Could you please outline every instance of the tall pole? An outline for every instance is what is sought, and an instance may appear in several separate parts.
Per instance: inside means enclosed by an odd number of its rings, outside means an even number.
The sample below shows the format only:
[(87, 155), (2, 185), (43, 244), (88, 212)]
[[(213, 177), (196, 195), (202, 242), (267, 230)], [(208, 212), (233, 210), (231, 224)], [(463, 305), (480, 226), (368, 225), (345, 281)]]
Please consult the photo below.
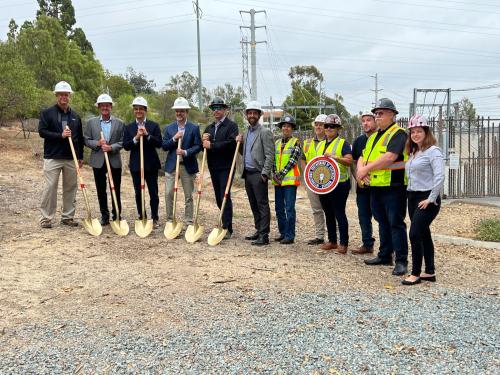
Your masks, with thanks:
[(378, 99), (378, 92), (384, 90), (382, 89), (378, 89), (378, 73), (374, 74), (376, 75), (370, 76), (370, 77), (374, 78), (375, 82), (375, 89), (370, 90), (374, 92), (374, 106), (377, 105)]
[(197, 41), (198, 63), (198, 106), (200, 111), (204, 110), (203, 109), (202, 83), (201, 70), (201, 62), (200, 41), (200, 29), (199, 25), (200, 15), (200, 11), (198, 3), (198, 0), (196, 0), (196, 10), (197, 32)]

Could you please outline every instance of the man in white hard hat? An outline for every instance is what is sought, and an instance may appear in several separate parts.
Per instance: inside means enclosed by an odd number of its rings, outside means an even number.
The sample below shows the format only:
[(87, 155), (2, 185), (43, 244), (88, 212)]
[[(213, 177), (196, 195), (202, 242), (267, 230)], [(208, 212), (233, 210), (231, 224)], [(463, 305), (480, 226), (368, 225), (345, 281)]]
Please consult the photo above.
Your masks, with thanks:
[(248, 128), (243, 135), (239, 134), (235, 140), (242, 142), (244, 146), (238, 150), (242, 154), (243, 168), (242, 176), (245, 180), (245, 187), (254, 218), (255, 233), (244, 238), (251, 241), (251, 245), (260, 246), (269, 244), (270, 221), (270, 208), (268, 194), (268, 181), (272, 176), (272, 172), (274, 161), (274, 148), (273, 135), (270, 129), (263, 127), (259, 122), (262, 112), (262, 106), (256, 101), (252, 101), (248, 103), (245, 112), (246, 118), (249, 124)]
[[(362, 245), (357, 249), (352, 250), (352, 254), (364, 254), (373, 253), (374, 249), (374, 241), (372, 225), (372, 213), (370, 203), (370, 196), (369, 185), (364, 184), (361, 180), (357, 180), (356, 195), (356, 200), (358, 211), (358, 218), (361, 231), (362, 241)], [(354, 176), (356, 176), (356, 164), (358, 160), (362, 155), (362, 152), (366, 145), (368, 138), (377, 131), (377, 126), (375, 120), (375, 115), (370, 111), (365, 111), (361, 116), (361, 125), (363, 130), (363, 134), (356, 138), (352, 146), (352, 154), (354, 163), (350, 166)]]
[[(88, 120), (84, 133), (85, 145), (90, 148), (91, 152), (89, 160), (89, 164), (93, 169), (94, 176), (100, 209), (101, 214), (100, 225), (108, 225), (110, 219), (106, 189), (107, 183), (107, 167), (104, 158), (104, 151), (108, 154), (119, 210), (122, 213), (120, 193), (122, 166), (120, 151), (122, 148), (123, 141), (124, 125), (122, 121), (111, 114), (113, 103), (112, 98), (107, 94), (102, 94), (97, 98), (96, 105), (101, 115)], [(112, 203), (112, 219), (113, 221), (117, 218), (115, 206)], [(105, 137), (101, 138), (101, 131)]]
[(143, 97), (139, 96), (134, 99), (132, 104), (135, 120), (127, 125), (124, 130), (123, 147), (125, 150), (130, 151), (130, 158), (129, 165), (134, 187), (136, 204), (139, 220), (143, 220), (142, 213), (141, 184), (140, 153), (140, 139), (143, 138), (144, 165), (144, 172), (145, 184), (147, 185), (150, 199), (151, 216), (153, 220), (153, 225), (155, 229), (159, 227), (159, 222), (158, 209), (159, 205), (158, 188), (158, 171), (161, 167), (160, 161), (156, 149), (161, 147), (162, 141), (161, 132), (158, 123), (147, 119), (146, 115), (148, 108), (148, 103)]
[(70, 85), (64, 80), (55, 85), (54, 93), (56, 97), (56, 104), (41, 113), (38, 130), (40, 135), (44, 140), (44, 164), (43, 168), (44, 178), (44, 186), (40, 207), (41, 215), (40, 224), (42, 228), (51, 228), (56, 211), (58, 182), (61, 171), (63, 178), (63, 201), (61, 219), (61, 224), (73, 227), (78, 225), (74, 220), (77, 185), (77, 175), (69, 142), (68, 137), (72, 137), (80, 168), (83, 164), (83, 149), (84, 143), (80, 116), (70, 108), (71, 95), (73, 91)]
[[(181, 159), (179, 169), (179, 177), (181, 181), (184, 193), (185, 201), (185, 222), (189, 225), (193, 224), (193, 195), (195, 177), (199, 170), (197, 160), (197, 154), (201, 151), (202, 146), (199, 126), (191, 122), (187, 119), (190, 106), (186, 98), (180, 97), (174, 101), (173, 109), (175, 110), (176, 121), (165, 127), (163, 138), (162, 147), (167, 153), (165, 164), (165, 173), (166, 177), (165, 194), (167, 221), (173, 221), (173, 202), (175, 179), (175, 174), (177, 155), (180, 155)], [(177, 148), (180, 140), (181, 147)]]
[[(321, 141), (325, 139), (325, 134), (324, 125), (327, 115), (321, 114), (317, 116), (312, 124), (314, 128), (314, 137), (307, 139), (303, 144), (301, 159), (301, 166), (303, 171), (306, 166), (314, 157), (319, 156), (318, 152), (318, 146)], [(306, 188), (307, 195), (312, 209), (315, 229), (315, 237), (307, 242), (310, 245), (318, 245), (324, 243), (325, 223), (325, 215), (320, 202), (319, 195)]]

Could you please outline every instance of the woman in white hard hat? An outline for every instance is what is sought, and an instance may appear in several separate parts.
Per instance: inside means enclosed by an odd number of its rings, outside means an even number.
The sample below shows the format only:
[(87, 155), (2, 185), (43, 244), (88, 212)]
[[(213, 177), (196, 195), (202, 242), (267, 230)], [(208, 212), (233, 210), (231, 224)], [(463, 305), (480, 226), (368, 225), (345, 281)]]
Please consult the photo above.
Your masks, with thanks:
[[(434, 263), (434, 247), (431, 235), (430, 226), (440, 210), (441, 199), (439, 195), (444, 183), (444, 159), (441, 151), (436, 145), (436, 141), (425, 117), (416, 114), (410, 119), (408, 128), (410, 132), (406, 147), (409, 157), (405, 167), (408, 180), (407, 190), (408, 202), (408, 210), (411, 223), (409, 235), (412, 252), (412, 273), (402, 281), (402, 285), (414, 285), (420, 283), (422, 280), (436, 282)], [(425, 259), (425, 273), (421, 273), (422, 260)]]

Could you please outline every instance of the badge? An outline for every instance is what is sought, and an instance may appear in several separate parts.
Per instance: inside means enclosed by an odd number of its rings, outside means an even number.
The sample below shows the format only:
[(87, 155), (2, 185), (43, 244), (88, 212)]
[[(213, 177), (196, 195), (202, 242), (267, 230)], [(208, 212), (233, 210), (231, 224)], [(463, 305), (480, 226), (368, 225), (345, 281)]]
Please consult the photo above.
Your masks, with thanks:
[(327, 194), (334, 190), (338, 186), (340, 175), (340, 171), (337, 162), (334, 160), (325, 156), (317, 156), (310, 161), (306, 166), (304, 173), (304, 177), (305, 183), (308, 189), (317, 194)]

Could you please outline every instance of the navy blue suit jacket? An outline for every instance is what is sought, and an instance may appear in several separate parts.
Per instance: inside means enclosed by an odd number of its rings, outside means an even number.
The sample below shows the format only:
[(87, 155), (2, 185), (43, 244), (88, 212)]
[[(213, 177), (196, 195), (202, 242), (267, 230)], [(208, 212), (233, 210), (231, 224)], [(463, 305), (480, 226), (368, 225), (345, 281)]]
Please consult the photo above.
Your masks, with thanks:
[[(144, 124), (149, 135), (143, 138), (144, 166), (145, 171), (158, 171), (161, 167), (160, 161), (156, 149), (160, 147), (162, 143), (161, 132), (158, 124), (155, 122), (147, 120)], [(136, 121), (135, 120), (125, 127), (123, 139), (123, 148), (128, 151), (130, 151), (130, 156), (129, 169), (133, 172), (140, 172), (140, 142), (135, 143), (133, 141), (138, 129)]]
[[(190, 174), (194, 174), (198, 172), (197, 154), (201, 151), (202, 145), (199, 126), (187, 121), (185, 127), (184, 134), (182, 138), (181, 149), (185, 150), (187, 154), (182, 160), (187, 172)], [(175, 151), (178, 145), (178, 141), (173, 141), (174, 136), (178, 130), (177, 122), (174, 122), (165, 128), (164, 133), (162, 147), (167, 153), (165, 164), (165, 171), (171, 173), (175, 170), (176, 164), (176, 153)]]

